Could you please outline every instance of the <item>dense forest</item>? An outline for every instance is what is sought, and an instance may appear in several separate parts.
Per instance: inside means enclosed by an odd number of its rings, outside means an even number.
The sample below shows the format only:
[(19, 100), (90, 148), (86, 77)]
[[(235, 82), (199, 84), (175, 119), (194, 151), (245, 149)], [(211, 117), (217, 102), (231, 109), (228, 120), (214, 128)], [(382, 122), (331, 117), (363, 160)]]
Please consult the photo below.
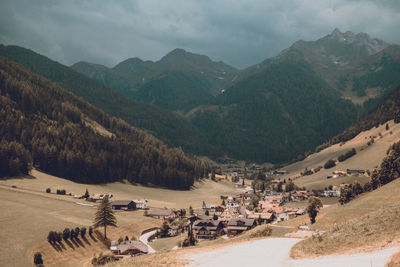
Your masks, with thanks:
[(170, 111), (158, 107), (154, 105), (143, 103), (123, 95), (116, 90), (105, 86), (77, 72), (70, 68), (32, 51), (18, 46), (8, 46), (0, 45), (0, 54), (20, 64), (35, 73), (50, 80), (67, 90), (110, 115), (120, 118), (132, 125), (141, 129), (147, 130), (153, 135), (164, 142), (169, 146), (174, 147), (182, 147), (184, 151), (198, 155), (221, 156), (222, 152), (208, 143), (204, 135), (186, 119)]
[(208, 172), (208, 167), (200, 160), (186, 154), (179, 148), (172, 149), (152, 136), (129, 125), (120, 119), (111, 117), (51, 82), (27, 70), (13, 61), (0, 56), (0, 176), (8, 176), (22, 174), (27, 174), (32, 166), (48, 173), (82, 183), (103, 183), (127, 179), (131, 182), (164, 186), (176, 189), (189, 189), (195, 180), (205, 176)]
[(213, 105), (206, 109), (200, 109), (189, 117), (193, 124), (203, 131), (208, 138), (210, 143), (223, 148), (228, 155), (234, 158), (242, 158), (258, 162), (268, 161), (273, 163), (286, 162), (307, 151), (312, 151), (317, 146), (344, 129), (357, 119), (358, 111), (350, 101), (344, 100), (321, 79), (315, 73), (308, 64), (299, 62), (273, 64), (262, 72), (245, 79), (239, 82), (224, 93), (215, 98)]

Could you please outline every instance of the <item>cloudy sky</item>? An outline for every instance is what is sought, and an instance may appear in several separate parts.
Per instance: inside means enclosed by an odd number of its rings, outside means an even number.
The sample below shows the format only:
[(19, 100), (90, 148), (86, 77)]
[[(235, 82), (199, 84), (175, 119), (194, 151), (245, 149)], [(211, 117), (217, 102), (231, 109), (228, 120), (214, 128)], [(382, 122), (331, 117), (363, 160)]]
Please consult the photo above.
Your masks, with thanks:
[(400, 0), (242, 0), (238, 1), (232, 0), (161, 0), (157, 1), (149, 0), (138, 1), (84, 0), (0, 0), (0, 44), (14, 44), (29, 48), (67, 65), (83, 60), (103, 64), (110, 67), (127, 58), (138, 57), (147, 60), (158, 60), (167, 53), (177, 47), (193, 52), (207, 55), (214, 60), (221, 60), (238, 68), (243, 68), (275, 55), (298, 39), (315, 40), (333, 31), (336, 27), (343, 31), (364, 32), (391, 43), (400, 43)]

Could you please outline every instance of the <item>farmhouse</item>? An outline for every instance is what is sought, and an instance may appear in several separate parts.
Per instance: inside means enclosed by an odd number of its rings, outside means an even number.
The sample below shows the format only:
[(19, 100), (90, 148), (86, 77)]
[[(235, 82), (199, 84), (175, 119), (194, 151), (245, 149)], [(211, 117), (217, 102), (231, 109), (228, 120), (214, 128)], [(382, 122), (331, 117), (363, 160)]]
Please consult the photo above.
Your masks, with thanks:
[(253, 219), (231, 219), (230, 221), (229, 219), (227, 230), (228, 236), (232, 236), (237, 235), (254, 227), (255, 225), (256, 227), (256, 221)]
[(284, 199), (282, 195), (276, 195), (272, 196), (266, 196), (264, 197), (264, 201), (271, 204), (276, 204), (280, 205), (283, 204), (284, 200), (282, 199)]
[(112, 202), (112, 209), (117, 210), (132, 210), (136, 209), (136, 205), (134, 201), (130, 200), (117, 200)]
[(216, 206), (213, 204), (206, 204), (204, 201), (202, 207), (203, 210), (207, 210), (211, 211), (209, 210), (214, 210)]
[(324, 190), (323, 196), (326, 197), (339, 197), (340, 195), (340, 190)]
[(302, 191), (298, 190), (300, 191), (295, 191), (291, 196), (291, 200), (294, 201), (301, 201), (305, 200), (309, 198), (309, 195), (307, 191), (303, 190)]
[[(290, 218), (289, 213), (288, 215), (288, 211), (287, 213), (284, 208), (282, 208), (274, 210), (275, 215), (278, 222), (285, 221), (289, 220)], [(292, 215), (293, 217), (293, 214)]]
[(135, 204), (137, 209), (147, 209), (147, 200), (143, 199), (139, 200), (133, 200), (133, 201)]
[(129, 241), (124, 241), (119, 244), (116, 242), (112, 242), (110, 249), (114, 255), (131, 255), (131, 256), (135, 255), (146, 254), (148, 253), (148, 249), (147, 245), (140, 241), (136, 240), (127, 240)]
[(262, 221), (262, 223), (269, 223), (273, 221), (274, 217), (273, 213), (267, 212), (263, 212), (259, 213), (253, 213), (248, 215), (247, 218), (250, 219), (255, 219), (257, 221)]
[(347, 169), (346, 171), (348, 175), (354, 176), (363, 175), (364, 175), (365, 171), (364, 169)]
[(223, 223), (221, 221), (215, 220), (199, 220), (194, 223), (193, 228), (195, 232), (197, 239), (214, 239), (219, 235), (221, 234), (224, 227)]
[(173, 219), (177, 217), (177, 215), (175, 211), (171, 209), (165, 208), (155, 208), (150, 211), (148, 215), (154, 218), (161, 219), (168, 219), (172, 218)]
[(110, 202), (113, 196), (112, 194), (106, 193), (102, 194), (104, 193), (96, 193), (98, 194), (93, 194), (92, 196), (88, 198), (89, 201), (96, 202), (101, 202), (105, 197), (109, 197), (108, 198)]
[(226, 204), (226, 208), (238, 208), (239, 206), (239, 204), (235, 202), (229, 202)]

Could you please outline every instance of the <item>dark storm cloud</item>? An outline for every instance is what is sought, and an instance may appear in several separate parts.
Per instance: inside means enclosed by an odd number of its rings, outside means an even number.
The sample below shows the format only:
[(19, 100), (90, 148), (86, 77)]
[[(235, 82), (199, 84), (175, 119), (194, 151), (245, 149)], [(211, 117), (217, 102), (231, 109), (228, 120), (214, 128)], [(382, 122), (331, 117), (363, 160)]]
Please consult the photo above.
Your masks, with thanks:
[(129, 57), (139, 57), (143, 59), (157, 60), (171, 50), (177, 47), (183, 48), (189, 51), (208, 55), (215, 60), (221, 60), (240, 68), (257, 63), (268, 57), (273, 56), (297, 40), (315, 40), (329, 33), (336, 27), (343, 31), (364, 32), (392, 43), (400, 43), (399, 27), (400, 23), (400, 0), (347, 0), (313, 1), (309, 0), (241, 1), (222, 0), (218, 1), (193, 1), (187, 0), (153, 1), (149, 0), (137, 1), (59, 1), (3, 0), (0, 4), (0, 43), (15, 44), (30, 48), (51, 58), (69, 65), (81, 60), (94, 62), (111, 66)]

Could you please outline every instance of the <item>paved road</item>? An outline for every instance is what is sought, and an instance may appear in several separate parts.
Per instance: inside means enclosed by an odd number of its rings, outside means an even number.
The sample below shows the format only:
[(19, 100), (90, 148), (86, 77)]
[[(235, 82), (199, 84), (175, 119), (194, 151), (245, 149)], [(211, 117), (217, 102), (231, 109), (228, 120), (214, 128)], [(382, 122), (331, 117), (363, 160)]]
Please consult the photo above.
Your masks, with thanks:
[(229, 246), (211, 251), (201, 252), (197, 254), (188, 254), (183, 257), (193, 261), (190, 266), (228, 266), (232, 267), (237, 266), (243, 267), (244, 266), (303, 267), (335, 267), (339, 266), (344, 267), (371, 266), (376, 267), (381, 266), (383, 267), (393, 254), (398, 251), (399, 247), (394, 247), (382, 250), (375, 251), (371, 253), (362, 253), (346, 255), (338, 255), (298, 260), (293, 260), (289, 258), (289, 252), (291, 247), (302, 239), (288, 238), (267, 238), (269, 239), (258, 240), (239, 244), (233, 246)]
[(149, 254), (157, 252), (148, 244), (148, 241), (149, 237), (157, 232), (157, 230), (155, 230), (144, 234), (139, 237), (139, 240), (148, 246), (148, 250)]

